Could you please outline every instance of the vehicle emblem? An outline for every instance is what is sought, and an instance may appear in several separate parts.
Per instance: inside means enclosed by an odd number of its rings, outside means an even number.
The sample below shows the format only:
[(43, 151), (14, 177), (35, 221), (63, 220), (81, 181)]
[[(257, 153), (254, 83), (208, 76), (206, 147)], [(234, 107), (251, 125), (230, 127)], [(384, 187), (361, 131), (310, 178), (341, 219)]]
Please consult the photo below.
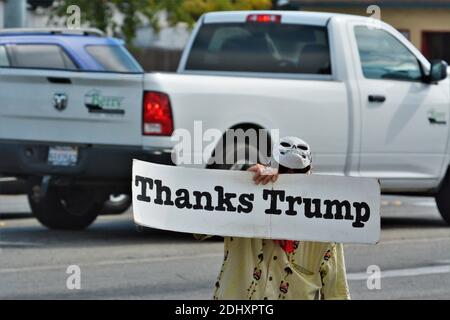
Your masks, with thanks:
[(53, 104), (54, 108), (59, 111), (62, 111), (66, 109), (68, 100), (67, 95), (64, 93), (55, 93), (54, 95)]
[(120, 114), (121, 115), (125, 114), (125, 111), (122, 106), (123, 101), (125, 97), (113, 96), (109, 96), (103, 95), (101, 91), (96, 89), (93, 89), (85, 94), (84, 99), (85, 105), (89, 112), (92, 113)]

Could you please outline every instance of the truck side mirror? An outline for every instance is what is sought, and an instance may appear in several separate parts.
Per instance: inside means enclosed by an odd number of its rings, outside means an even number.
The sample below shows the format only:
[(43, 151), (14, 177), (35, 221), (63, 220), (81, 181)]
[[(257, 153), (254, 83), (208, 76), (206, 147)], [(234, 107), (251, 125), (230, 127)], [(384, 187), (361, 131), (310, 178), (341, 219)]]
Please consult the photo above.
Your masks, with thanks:
[(448, 65), (445, 61), (441, 60), (432, 60), (431, 62), (430, 73), (427, 79), (429, 83), (434, 83), (444, 79), (447, 77), (447, 71)]

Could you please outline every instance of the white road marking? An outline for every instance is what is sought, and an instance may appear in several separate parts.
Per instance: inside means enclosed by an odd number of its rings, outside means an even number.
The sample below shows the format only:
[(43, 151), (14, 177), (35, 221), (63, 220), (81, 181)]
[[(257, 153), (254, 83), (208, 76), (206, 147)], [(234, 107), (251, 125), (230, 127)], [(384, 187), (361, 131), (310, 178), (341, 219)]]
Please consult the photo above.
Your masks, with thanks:
[(405, 205), (415, 206), (436, 207), (436, 203), (434, 199), (435, 198), (419, 198), (409, 199), (406, 197), (399, 199), (390, 199), (386, 200), (386, 199), (381, 200), (381, 205), (384, 206), (397, 206), (397, 207)]
[(0, 177), (0, 182), (7, 182), (14, 181), (18, 180), (16, 178), (8, 177)]
[[(449, 237), (445, 237), (425, 238), (419, 238), (413, 239), (415, 238), (405, 239), (399, 239), (385, 240), (381, 239), (377, 246), (388, 245), (406, 244), (415, 243), (420, 243), (433, 242), (450, 241), (450, 235)], [(344, 244), (345, 247), (362, 246), (369, 246), (366, 244)]]
[[(84, 263), (77, 264), (81, 267), (110, 266), (116, 265), (131, 264), (147, 263), (158, 262), (164, 262), (180, 260), (202, 259), (205, 258), (218, 258), (223, 256), (223, 253), (214, 253), (212, 254), (204, 254), (184, 256), (175, 256), (157, 257), (137, 259), (113, 260), (109, 260), (96, 262), (92, 263)], [(8, 268), (0, 269), (0, 274), (22, 272), (45, 271), (66, 269), (69, 264), (65, 265), (46, 265), (40, 266), (30, 267)]]
[[(388, 240), (382, 240), (376, 245), (392, 245), (410, 243), (420, 243), (433, 242), (450, 241), (450, 237), (439, 237), (435, 238), (426, 238), (410, 239)], [(172, 260), (183, 259), (187, 257), (178, 258), (180, 257), (162, 257), (160, 258), (148, 258), (142, 259), (122, 260), (114, 261), (116, 260), (93, 263), (88, 265), (116, 264), (127, 263), (134, 263), (159, 261), (158, 259), (162, 259), (161, 261), (168, 261)], [(6, 241), (0, 241), (0, 248), (3, 246), (26, 246), (35, 247), (42, 246), (42, 243), (34, 242), (7, 241)], [(344, 243), (345, 247), (364, 246), (369, 246), (366, 244), (345, 244)], [(448, 260), (440, 260), (436, 263), (450, 263), (450, 259)], [(207, 257), (210, 255), (200, 255), (195, 257)], [(0, 228), (2, 225), (1, 220), (0, 222)], [(193, 258), (190, 256), (186, 258)], [(212, 254), (213, 257), (216, 254)]]
[[(450, 265), (445, 265), (441, 266), (434, 266), (411, 268), (400, 269), (388, 270), (381, 270), (381, 278), (409, 277), (413, 276), (417, 276), (433, 274), (437, 274), (450, 273)], [(369, 276), (366, 272), (362, 272), (358, 273), (347, 273), (347, 279), (351, 281), (362, 280), (367, 280)]]
[(38, 246), (42, 246), (41, 244), (34, 242), (28, 242), (10, 241), (0, 241), (0, 247), (5, 246), (32, 246), (36, 247)]
[(418, 206), (432, 207), (436, 207), (436, 205), (435, 201), (422, 201), (420, 202), (416, 202), (412, 203), (413, 205)]
[[(224, 255), (221, 253), (208, 253), (210, 254), (205, 254), (182, 256), (177, 256), (157, 257), (137, 259), (111, 260), (102, 261), (91, 263), (79, 264), (80, 267), (95, 267), (145, 263), (160, 262), (165, 262), (181, 260), (186, 260), (210, 258), (219, 258)], [(450, 273), (450, 265), (441, 265), (439, 266), (433, 266), (410, 268), (387, 270), (381, 270), (381, 278), (409, 277), (433, 274), (439, 274)], [(16, 268), (8, 268), (0, 269), (0, 274), (27, 272), (49, 271), (56, 270), (65, 270), (68, 265), (44, 265), (42, 266)], [(370, 275), (365, 272), (358, 272), (354, 273), (348, 273), (347, 277), (349, 281), (356, 281), (367, 280)], [(449, 260), (441, 260), (437, 263), (448, 262)]]
[(450, 264), (450, 259), (446, 259), (442, 260), (437, 260), (436, 263), (443, 264)]

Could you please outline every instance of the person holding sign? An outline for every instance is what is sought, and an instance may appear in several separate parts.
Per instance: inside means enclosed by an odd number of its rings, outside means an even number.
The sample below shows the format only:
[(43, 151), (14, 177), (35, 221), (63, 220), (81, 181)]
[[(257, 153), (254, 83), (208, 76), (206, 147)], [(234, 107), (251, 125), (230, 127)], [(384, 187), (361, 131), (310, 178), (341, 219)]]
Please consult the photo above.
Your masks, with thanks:
[[(224, 260), (215, 286), (214, 299), (248, 299), (252, 300), (267, 299), (350, 299), (345, 267), (343, 248), (342, 244), (304, 241), (278, 240), (231, 237), (224, 237)], [(254, 172), (253, 180), (257, 184), (266, 184), (277, 181), (278, 174), (311, 174), (312, 160), (310, 147), (307, 143), (297, 137), (286, 137), (281, 139), (279, 143), (274, 146), (271, 166), (255, 165), (247, 170)]]

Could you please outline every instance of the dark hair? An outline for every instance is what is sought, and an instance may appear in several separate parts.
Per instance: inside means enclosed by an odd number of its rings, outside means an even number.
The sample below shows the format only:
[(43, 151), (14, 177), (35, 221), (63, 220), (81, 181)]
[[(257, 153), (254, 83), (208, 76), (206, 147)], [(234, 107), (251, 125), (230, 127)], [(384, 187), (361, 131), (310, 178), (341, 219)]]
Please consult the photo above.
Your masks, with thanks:
[(302, 169), (293, 169), (280, 165), (278, 167), (278, 173), (282, 174), (287, 173), (291, 170), (294, 172), (292, 173), (300, 173), (304, 174), (310, 171), (311, 167), (312, 166), (308, 166)]

